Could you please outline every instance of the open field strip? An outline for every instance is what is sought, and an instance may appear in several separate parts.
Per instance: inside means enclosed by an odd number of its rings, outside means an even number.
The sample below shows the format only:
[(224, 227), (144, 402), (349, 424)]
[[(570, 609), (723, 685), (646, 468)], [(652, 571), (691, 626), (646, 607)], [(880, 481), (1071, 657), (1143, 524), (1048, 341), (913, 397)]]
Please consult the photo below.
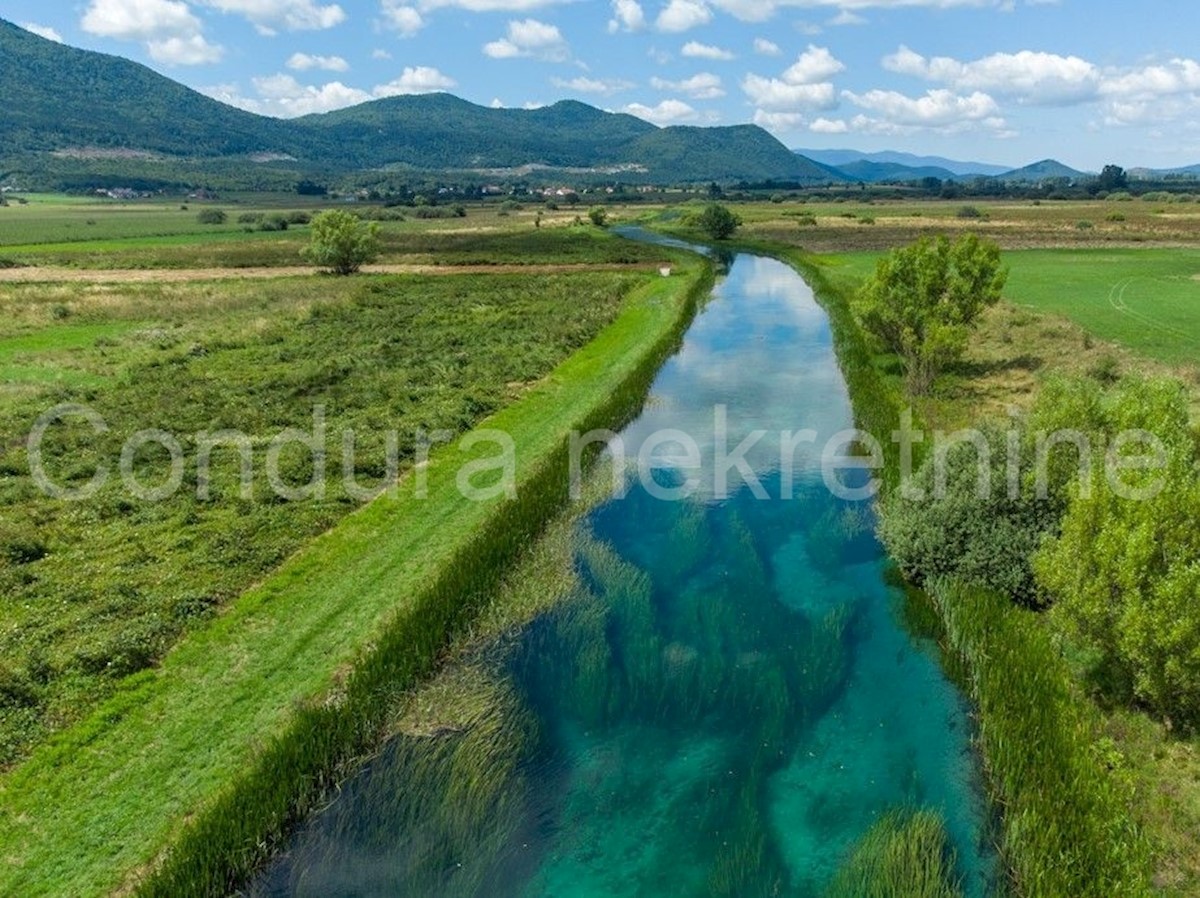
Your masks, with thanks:
[[(507, 530), (535, 532), (559, 503), (536, 493), (514, 502), (469, 502), (454, 487), (458, 466), (470, 456), (451, 448), (436, 453), (428, 467), (429, 499), (382, 497), (312, 543), (208, 626), (182, 641), (157, 668), (132, 677), (92, 717), (58, 737), (0, 780), (0, 844), (4, 845), (0, 892), (24, 895), (100, 895), (131, 888), (194, 823), (191, 849), (210, 853), (189, 868), (189, 849), (172, 858), (173, 869), (146, 888), (153, 894), (204, 894), (222, 891), (231, 867), (244, 867), (285, 824), (293, 804), (312, 798), (342, 753), (368, 745), (379, 721), (351, 719), (372, 700), (384, 714), (387, 695), (427, 668), (448, 634), (427, 632), (409, 646), (415, 612), (431, 589), (465, 576), (487, 581), (486, 567), (461, 569), (461, 561), (491, 551), (480, 534), (503, 542)], [(483, 423), (512, 435), (519, 450), (518, 484), (542, 490), (570, 429), (595, 422), (595, 414), (629, 415), (631, 399), (687, 319), (704, 274), (695, 266), (682, 276), (654, 280), (635, 292), (617, 320), (521, 399)], [(238, 845), (211, 845), (204, 831), (245, 837)], [(291, 769), (262, 769), (291, 758)]]
[[(285, 277), (309, 277), (323, 274), (311, 266), (186, 269), (84, 269), (57, 267), (30, 266), (17, 268), (0, 269), (0, 283), (84, 283), (107, 284), (138, 283), (191, 283), (216, 280), (258, 280)], [(429, 264), (390, 264), (368, 265), (362, 268), (363, 274), (392, 275), (537, 274), (606, 271), (634, 271), (649, 272), (655, 269), (649, 265), (636, 266), (617, 263), (582, 263), (568, 264), (490, 265), (475, 264), (448, 266)]]

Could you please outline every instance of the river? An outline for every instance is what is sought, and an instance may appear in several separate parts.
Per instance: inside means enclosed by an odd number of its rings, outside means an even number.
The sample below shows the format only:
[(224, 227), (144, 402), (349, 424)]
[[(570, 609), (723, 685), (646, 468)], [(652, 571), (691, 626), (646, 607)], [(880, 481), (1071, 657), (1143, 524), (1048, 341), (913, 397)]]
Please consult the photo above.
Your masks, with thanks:
[[(288, 852), (265, 870), (248, 893), (255, 896), (478, 896), (482, 898), (656, 898), (660, 896), (821, 896), (857, 841), (890, 809), (929, 809), (943, 816), (966, 896), (986, 896), (996, 867), (968, 705), (940, 669), (935, 646), (905, 629), (903, 593), (890, 584), (868, 499), (834, 496), (821, 471), (822, 446), (853, 425), (849, 396), (835, 357), (828, 320), (800, 275), (780, 261), (739, 253), (659, 375), (642, 414), (620, 436), (631, 459), (650, 441), (643, 474), (581, 521), (576, 556), (582, 586), (489, 659), (492, 683), (475, 691), (493, 705), (466, 736), (451, 729), (398, 736), (295, 835)], [(726, 462), (746, 437), (754, 439), (741, 467)], [(838, 474), (848, 488), (865, 485), (866, 472)], [(715, 473), (728, 468), (727, 489)]]

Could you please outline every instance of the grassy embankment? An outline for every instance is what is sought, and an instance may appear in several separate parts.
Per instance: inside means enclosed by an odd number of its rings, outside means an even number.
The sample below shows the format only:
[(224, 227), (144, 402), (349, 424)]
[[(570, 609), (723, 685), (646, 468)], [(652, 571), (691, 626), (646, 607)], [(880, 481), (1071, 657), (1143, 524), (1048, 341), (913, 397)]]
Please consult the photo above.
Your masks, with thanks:
[[(945, 645), (963, 666), (967, 689), (980, 711), (980, 743), (990, 788), (1003, 816), (1001, 850), (1015, 893), (1026, 898), (1059, 898), (1065, 896), (1150, 895), (1146, 845), (1131, 817), (1128, 797), (1119, 778), (1106, 768), (1097, 748), (1102, 725), (1099, 715), (1078, 702), (1079, 690), (1072, 671), (1039, 622), (1009, 602), (966, 599), (964, 592), (946, 585), (935, 596), (945, 628)], [(829, 314), (839, 358), (849, 385), (859, 426), (870, 433), (890, 435), (897, 427), (904, 396), (890, 360), (876, 356), (860, 329), (852, 309), (846, 278), (830, 275), (830, 261), (781, 244), (755, 242), (753, 248), (779, 255), (803, 273)], [(898, 483), (897, 452), (885, 444), (887, 489)]]
[[(97, 714), (67, 732), (5, 778), (0, 829), (12, 863), (5, 868), (3, 889), (23, 894), (101, 894), (143, 880), (143, 894), (218, 894), (254, 864), (293, 817), (315, 800), (342, 760), (372, 744), (387, 713), (388, 698), (429, 668), (451, 631), (469, 621), (473, 607), (508, 561), (522, 550), (563, 500), (564, 432), (574, 427), (616, 423), (633, 411), (661, 358), (674, 343), (705, 280), (694, 267), (684, 276), (648, 284), (636, 292), (617, 321), (522, 398), (485, 422), (512, 434), (520, 448), (520, 498), (512, 502), (470, 503), (453, 486), (458, 463), (467, 457), (450, 450), (436, 453), (428, 471), (430, 498), (422, 503), (381, 498), (308, 546), (263, 583), (238, 599), (227, 613), (177, 646), (158, 669), (129, 678)], [(169, 844), (176, 848), (157, 866)]]

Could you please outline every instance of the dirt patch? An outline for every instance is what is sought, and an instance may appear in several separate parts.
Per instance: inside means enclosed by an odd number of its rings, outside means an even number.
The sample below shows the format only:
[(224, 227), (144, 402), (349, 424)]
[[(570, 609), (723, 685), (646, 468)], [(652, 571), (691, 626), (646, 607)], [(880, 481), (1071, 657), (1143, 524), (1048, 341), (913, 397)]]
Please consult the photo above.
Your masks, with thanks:
[[(100, 284), (181, 283), (216, 280), (258, 280), (291, 277), (322, 277), (326, 275), (309, 267), (295, 266), (244, 268), (158, 269), (105, 270), (45, 267), (33, 266), (0, 270), (0, 283), (81, 283)], [(603, 264), (532, 264), (439, 266), (435, 265), (376, 265), (363, 267), (364, 274), (456, 275), (461, 274), (547, 274), (610, 271), (657, 271), (656, 265), (607, 263)]]

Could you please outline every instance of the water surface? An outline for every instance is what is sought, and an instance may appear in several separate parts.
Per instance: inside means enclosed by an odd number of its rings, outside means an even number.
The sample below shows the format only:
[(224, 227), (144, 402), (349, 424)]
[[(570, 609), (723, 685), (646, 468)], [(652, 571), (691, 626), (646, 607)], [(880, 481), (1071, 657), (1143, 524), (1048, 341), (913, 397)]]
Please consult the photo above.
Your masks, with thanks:
[[(583, 587), (483, 666), (486, 671), (466, 688), (474, 703), (465, 723), (399, 736), (295, 837), (291, 849), (254, 884), (253, 895), (460, 896), (531, 898), (633, 898), (637, 896), (819, 896), (858, 839), (891, 808), (931, 808), (944, 816), (968, 895), (983, 896), (993, 863), (967, 706), (939, 669), (933, 647), (909, 636), (900, 620), (901, 595), (889, 585), (869, 502), (835, 499), (821, 477), (820, 450), (827, 439), (853, 425), (849, 398), (835, 359), (827, 318), (798, 274), (775, 260), (740, 254), (652, 388), (645, 412), (620, 435), (630, 457), (653, 438), (652, 483), (630, 480), (626, 494), (602, 504), (581, 524), (577, 561)], [(766, 432), (745, 455), (754, 485), (732, 474), (725, 492), (714, 477), (723, 414), (728, 451), (756, 430)], [(815, 430), (812, 440), (784, 462), (785, 433)], [(698, 468), (684, 446), (661, 438), (666, 429), (687, 433), (698, 447)], [(683, 487), (690, 496), (666, 502), (650, 494)], [(864, 482), (861, 472), (842, 476), (852, 486)]]

